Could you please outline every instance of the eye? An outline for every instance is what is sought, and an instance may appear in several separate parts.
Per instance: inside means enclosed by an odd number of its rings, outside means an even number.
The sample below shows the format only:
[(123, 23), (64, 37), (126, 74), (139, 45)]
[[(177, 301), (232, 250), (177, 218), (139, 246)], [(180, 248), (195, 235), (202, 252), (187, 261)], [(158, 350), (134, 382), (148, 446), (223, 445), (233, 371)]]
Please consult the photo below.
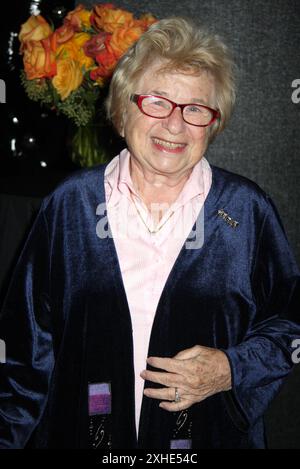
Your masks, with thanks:
[(163, 98), (150, 96), (150, 97), (144, 99), (143, 104), (143, 108), (145, 112), (152, 116), (164, 117), (164, 116), (168, 114), (171, 108), (171, 104)]
[(166, 101), (162, 99), (156, 99), (158, 100), (153, 100), (151, 104), (153, 104), (155, 106), (165, 108), (169, 108), (170, 106), (170, 104)]
[(203, 108), (199, 106), (190, 105), (185, 108), (185, 111), (189, 113), (202, 113), (206, 111), (205, 108)]

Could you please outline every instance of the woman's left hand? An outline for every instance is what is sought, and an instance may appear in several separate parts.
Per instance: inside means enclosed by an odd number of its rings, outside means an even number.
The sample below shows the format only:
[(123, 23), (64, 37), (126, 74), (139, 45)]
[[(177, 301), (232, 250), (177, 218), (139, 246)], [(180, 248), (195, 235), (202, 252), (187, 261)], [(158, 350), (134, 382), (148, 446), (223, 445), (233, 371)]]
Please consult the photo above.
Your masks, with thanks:
[[(231, 389), (231, 372), (229, 362), (225, 353), (218, 349), (205, 347), (198, 345), (182, 351), (172, 358), (149, 357), (146, 362), (152, 367), (165, 371), (157, 371), (144, 370), (140, 376), (146, 380), (161, 384), (166, 387), (158, 388), (145, 388), (144, 393), (147, 397), (161, 400), (160, 407), (166, 410), (174, 412), (187, 409), (195, 403), (200, 402), (210, 396), (223, 391), (227, 391)], [(174, 401), (177, 393), (177, 402)]]

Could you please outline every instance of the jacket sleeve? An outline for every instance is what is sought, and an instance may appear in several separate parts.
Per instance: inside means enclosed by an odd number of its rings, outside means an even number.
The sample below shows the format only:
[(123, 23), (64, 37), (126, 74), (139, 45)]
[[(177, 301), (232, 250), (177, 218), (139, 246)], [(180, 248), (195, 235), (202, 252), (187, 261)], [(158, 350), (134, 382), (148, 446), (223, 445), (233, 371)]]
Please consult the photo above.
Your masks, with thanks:
[(49, 239), (46, 221), (42, 205), (16, 266), (3, 307), (0, 318), (0, 339), (6, 344), (6, 352), (5, 363), (0, 363), (0, 448), (20, 448), (24, 447), (41, 417), (46, 403), (49, 382), (53, 366), (52, 338), (50, 320), (50, 287), (49, 283), (50, 271)]
[(257, 420), (266, 410), (268, 406), (277, 393), (286, 377), (293, 367), (293, 341), (300, 338), (300, 274), (294, 258), (274, 203), (268, 197), (268, 207), (261, 230), (252, 275), (253, 294), (256, 302), (256, 318), (241, 343), (224, 350), (229, 360), (232, 373), (232, 390), (225, 396), (240, 409), (245, 430)]

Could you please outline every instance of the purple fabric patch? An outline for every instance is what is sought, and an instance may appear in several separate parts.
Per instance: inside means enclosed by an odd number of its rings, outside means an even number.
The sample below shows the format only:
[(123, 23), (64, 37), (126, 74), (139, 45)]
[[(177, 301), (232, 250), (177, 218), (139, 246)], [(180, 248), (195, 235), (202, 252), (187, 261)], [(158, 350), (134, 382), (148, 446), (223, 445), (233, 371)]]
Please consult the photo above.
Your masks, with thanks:
[(190, 439), (174, 439), (170, 441), (170, 449), (191, 449), (192, 447), (192, 440)]
[(111, 394), (110, 383), (97, 383), (93, 384), (89, 384), (88, 388), (89, 396), (89, 416), (96, 415), (111, 414)]

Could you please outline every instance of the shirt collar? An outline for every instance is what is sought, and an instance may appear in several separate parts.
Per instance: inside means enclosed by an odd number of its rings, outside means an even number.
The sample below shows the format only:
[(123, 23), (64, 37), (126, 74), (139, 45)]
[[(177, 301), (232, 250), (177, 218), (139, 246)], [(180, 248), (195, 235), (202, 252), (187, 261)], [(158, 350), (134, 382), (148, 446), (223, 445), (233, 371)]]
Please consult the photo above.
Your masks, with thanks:
[[(108, 203), (113, 203), (114, 197), (113, 198), (114, 189), (116, 189), (119, 194), (121, 193), (130, 199), (130, 192), (131, 192), (138, 196), (133, 184), (130, 172), (130, 152), (125, 148), (120, 154), (109, 163), (105, 172), (105, 183), (109, 185), (111, 196), (108, 200)], [(190, 175), (176, 201), (173, 205), (179, 208), (204, 192), (203, 170), (203, 166), (202, 162), (203, 158), (194, 166)]]

